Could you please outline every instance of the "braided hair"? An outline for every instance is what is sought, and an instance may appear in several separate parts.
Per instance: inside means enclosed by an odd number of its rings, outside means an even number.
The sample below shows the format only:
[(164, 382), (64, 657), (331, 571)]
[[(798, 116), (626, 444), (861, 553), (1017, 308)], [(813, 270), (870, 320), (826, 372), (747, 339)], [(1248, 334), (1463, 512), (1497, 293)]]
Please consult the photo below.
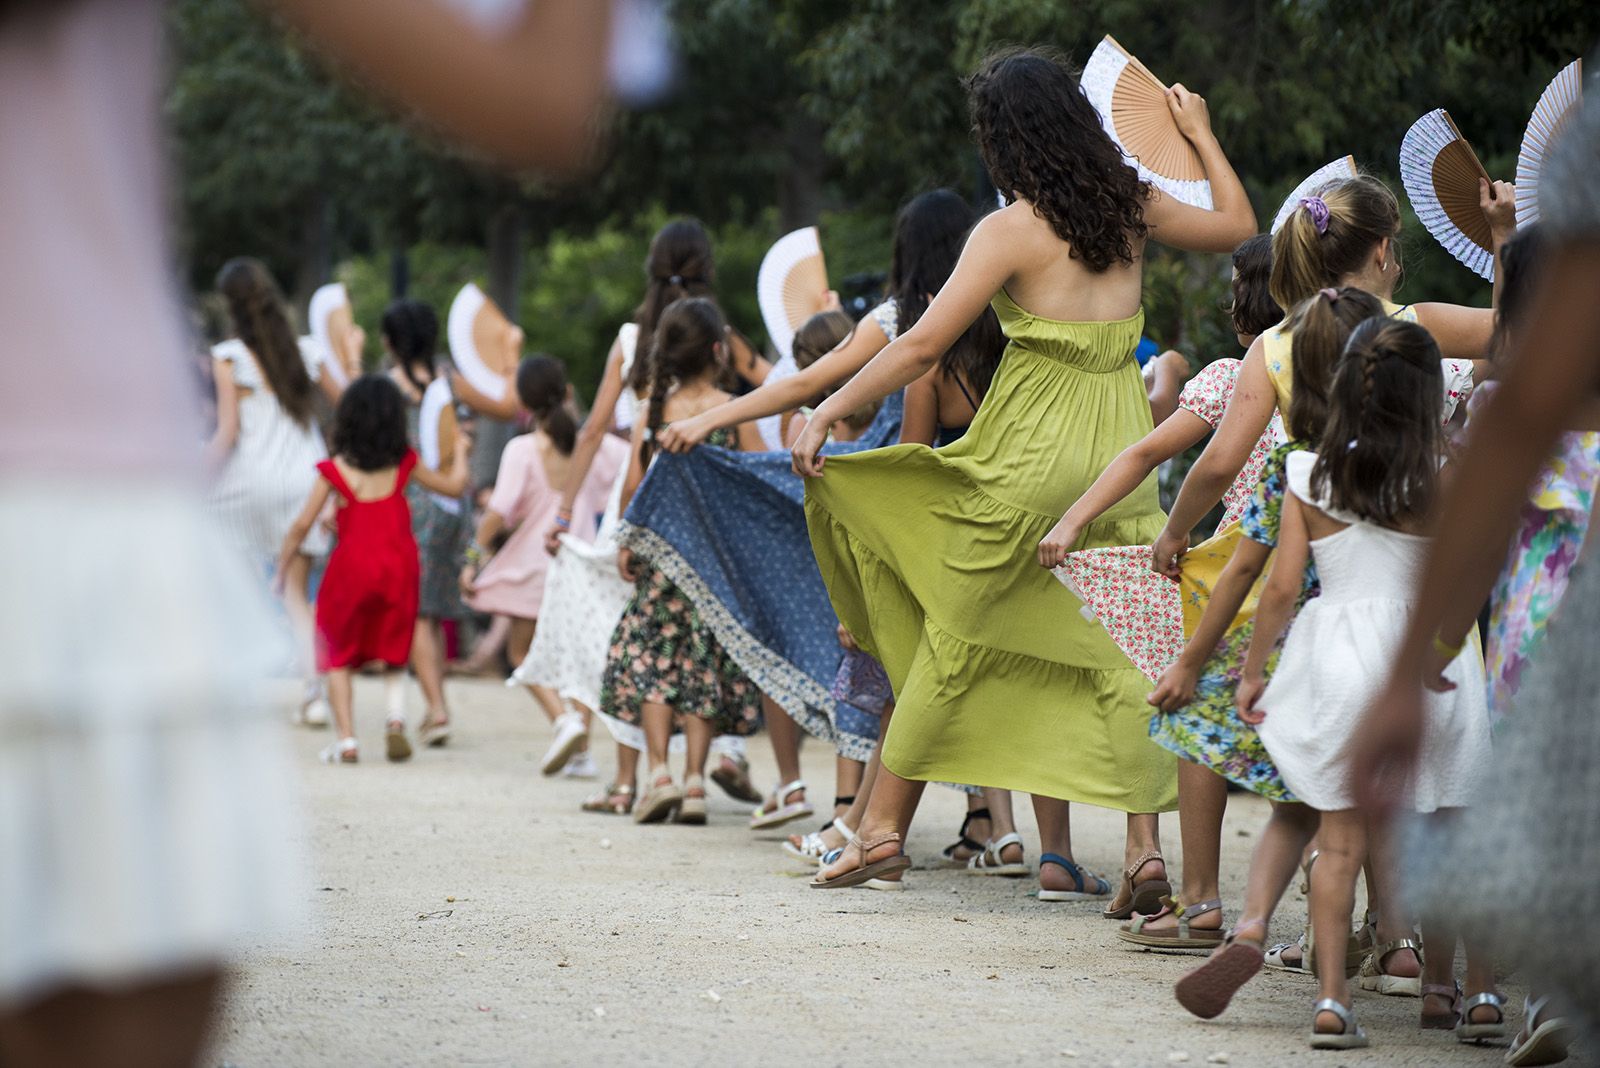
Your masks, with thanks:
[(256, 359), (277, 402), (294, 421), (302, 426), (308, 425), (313, 413), (313, 385), (287, 312), (281, 292), (271, 274), (261, 262), (252, 258), (240, 257), (228, 261), (218, 273), (216, 287), (225, 300), (235, 334)]
[(1320, 442), (1312, 476), (1312, 491), (1340, 510), (1385, 527), (1399, 527), (1428, 513), (1437, 491), (1439, 463), (1443, 454), (1443, 381), (1440, 352), (1431, 335), (1421, 325), (1385, 317), (1364, 320), (1352, 332), (1334, 378), (1327, 425)]
[[(406, 299), (392, 301), (385, 311), (381, 321), (381, 330), (394, 355), (400, 370), (407, 380), (420, 391), (426, 391), (434, 369), (439, 333), (439, 322), (432, 306), (422, 301)], [(421, 377), (422, 371), (427, 371), (428, 378)]]
[(718, 368), (721, 358), (718, 347), (726, 335), (726, 325), (721, 312), (714, 301), (700, 296), (675, 301), (661, 315), (650, 349), (649, 381), (645, 439), (640, 448), (641, 463), (649, 464), (654, 448), (654, 434), (663, 425), (665, 402), (672, 389)]

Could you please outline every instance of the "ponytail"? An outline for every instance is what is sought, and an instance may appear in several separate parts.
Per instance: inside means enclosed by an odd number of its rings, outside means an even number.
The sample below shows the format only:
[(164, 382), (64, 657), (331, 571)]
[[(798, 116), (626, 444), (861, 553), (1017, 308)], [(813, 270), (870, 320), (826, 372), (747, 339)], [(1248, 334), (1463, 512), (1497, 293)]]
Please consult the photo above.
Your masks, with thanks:
[(577, 429), (576, 421), (568, 406), (567, 381), (562, 363), (547, 355), (535, 355), (524, 358), (518, 366), (515, 383), (519, 401), (531, 413), (536, 427), (548, 436), (561, 456), (570, 456), (575, 448)]
[(1336, 370), (1351, 332), (1363, 321), (1384, 314), (1383, 304), (1376, 297), (1352, 286), (1337, 290), (1325, 288), (1293, 308), (1285, 324), (1292, 337), (1291, 389), (1289, 410), (1285, 414), (1286, 430), (1292, 440), (1315, 444), (1320, 438), (1328, 419), (1329, 399)]
[(661, 316), (651, 347), (646, 415), (646, 434), (640, 448), (641, 463), (648, 465), (653, 454), (655, 433), (663, 425), (665, 402), (672, 389), (716, 369), (718, 364), (717, 346), (727, 335), (727, 326), (716, 304), (707, 298), (689, 298), (673, 303)]
[(1338, 285), (1357, 272), (1380, 241), (1397, 239), (1400, 228), (1399, 204), (1393, 192), (1381, 181), (1365, 174), (1324, 185), (1317, 193), (1302, 199), (1273, 239), (1270, 296), (1283, 308), (1291, 308), (1323, 288)]
[(439, 325), (436, 313), (430, 305), (416, 300), (403, 299), (392, 302), (384, 312), (381, 322), (381, 330), (395, 356), (400, 371), (418, 391), (425, 391), (429, 383), (417, 374), (419, 367), (433, 371), (439, 335)]
[(713, 293), (714, 261), (711, 240), (703, 225), (697, 219), (685, 218), (667, 223), (653, 238), (646, 259), (646, 295), (634, 314), (639, 330), (639, 346), (626, 384), (636, 394), (646, 391), (649, 380), (647, 352), (651, 345), (660, 318), (665, 309), (680, 300), (692, 297), (711, 297)]
[(219, 272), (215, 285), (226, 301), (234, 332), (256, 359), (277, 402), (294, 421), (302, 426), (309, 425), (313, 406), (313, 386), (294, 330), (290, 323), (280, 290), (265, 266), (255, 259), (241, 257), (228, 261)]

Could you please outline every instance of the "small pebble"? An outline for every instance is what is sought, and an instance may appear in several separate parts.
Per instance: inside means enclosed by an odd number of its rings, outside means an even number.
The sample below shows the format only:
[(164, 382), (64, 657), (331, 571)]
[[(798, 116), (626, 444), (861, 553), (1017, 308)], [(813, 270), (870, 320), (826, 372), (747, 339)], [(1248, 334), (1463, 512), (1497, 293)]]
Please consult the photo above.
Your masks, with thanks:
[(1168, 1063), (1178, 1064), (1187, 1062), (1190, 1058), (1188, 1053), (1184, 1051), (1178, 1050), (1169, 1052), (1167, 1059)]
[(750, 936), (746, 934), (741, 934), (737, 936), (736, 940), (742, 942), (750, 941)]
[(1062, 1057), (1070, 1059), (1077, 1059), (1080, 1055), (1077, 1050), (1069, 1049), (1062, 1049), (1059, 1052)]
[(445, 900), (448, 903), (454, 903), (457, 899), (453, 896), (446, 896)]
[(600, 848), (608, 850), (612, 848), (612, 843), (610, 839), (606, 838), (599, 839)]
[(713, 989), (708, 989), (703, 996), (707, 1000), (715, 1004), (721, 1003), (722, 997)]
[(1207, 1058), (1207, 1063), (1212, 1064), (1225, 1065), (1230, 1063), (1230, 1055), (1226, 1052), (1219, 1052), (1211, 1054)]
[(557, 963), (557, 968), (566, 968), (570, 967), (570, 961), (562, 960)]
[(606, 1011), (604, 1007), (600, 1006), (595, 1006), (593, 1010), (594, 1014), (597, 1018), (604, 1018), (606, 1015)]
[(487, 1012), (491, 1011), (490, 1007), (486, 1005), (477, 1005), (477, 1011), (482, 1012)]

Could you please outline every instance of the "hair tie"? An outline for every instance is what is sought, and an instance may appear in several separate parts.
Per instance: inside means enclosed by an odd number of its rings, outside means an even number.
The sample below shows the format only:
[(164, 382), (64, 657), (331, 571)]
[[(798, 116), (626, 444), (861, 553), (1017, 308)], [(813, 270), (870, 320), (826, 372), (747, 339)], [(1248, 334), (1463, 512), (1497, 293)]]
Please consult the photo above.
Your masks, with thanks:
[(1312, 220), (1318, 236), (1325, 235), (1328, 229), (1331, 217), (1330, 209), (1323, 199), (1319, 196), (1314, 195), (1302, 198), (1298, 201), (1298, 206), (1306, 209)]
[(1327, 300), (1330, 304), (1336, 302), (1339, 296), (1338, 291), (1330, 286), (1319, 290), (1319, 296)]
[(675, 274), (670, 276), (667, 280), (669, 284), (676, 287), (683, 288), (685, 284), (684, 278), (680, 275)]

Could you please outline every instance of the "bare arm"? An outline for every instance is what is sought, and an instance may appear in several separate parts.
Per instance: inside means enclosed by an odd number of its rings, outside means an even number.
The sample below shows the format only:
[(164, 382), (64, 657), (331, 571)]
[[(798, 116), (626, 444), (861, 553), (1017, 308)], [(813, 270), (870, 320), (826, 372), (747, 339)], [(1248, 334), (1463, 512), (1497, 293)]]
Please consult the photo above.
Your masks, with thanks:
[(330, 404), (336, 407), (343, 393), (343, 388), (335, 377), (324, 364), (319, 370), (317, 381), (317, 386)]
[[(595, 458), (614, 421), (616, 404), (625, 385), (622, 376), (622, 353), (620, 341), (613, 341), (594, 404), (579, 431), (564, 486), (558, 516), (569, 525), (578, 496), (591, 469)], [(546, 535), (546, 550), (553, 553), (559, 549), (559, 535), (564, 529), (559, 520)]]
[(1257, 221), (1246, 192), (1213, 133), (1205, 100), (1177, 83), (1167, 93), (1168, 105), (1181, 132), (1191, 141), (1200, 157), (1212, 192), (1213, 209), (1192, 207), (1157, 191), (1146, 207), (1145, 216), (1153, 240), (1187, 251), (1227, 253), (1257, 232)]
[[(640, 450), (645, 440), (646, 428), (643, 419), (635, 422), (630, 439), (630, 449), (628, 466), (620, 499), (619, 513), (625, 513), (646, 472)], [(633, 582), (638, 580), (639, 572), (632, 550), (625, 546), (619, 549), (617, 563), (619, 574), (626, 581)]]
[(491, 398), (474, 387), (464, 376), (452, 371), (449, 376), (452, 393), (456, 398), (474, 410), (501, 421), (514, 422), (524, 413), (515, 391), (508, 382), (502, 397), (498, 399)]
[(451, 440), (453, 444), (449, 450), (447, 470), (437, 472), (431, 470), (424, 464), (418, 464), (413, 470), (413, 477), (428, 490), (446, 497), (458, 498), (464, 493), (470, 481), (469, 458), (469, 437), (456, 426)]
[(683, 452), (699, 444), (713, 431), (791, 410), (852, 377), (890, 343), (876, 322), (863, 320), (843, 343), (808, 367), (791, 376), (770, 383), (691, 418), (670, 423), (657, 436), (664, 451)]
[(480, 33), (446, 5), (428, 0), (272, 0), (274, 6), (291, 22), (378, 92), (432, 125), (514, 167), (569, 172), (588, 162), (593, 144), (593, 122), (605, 92), (612, 4), (587, 0), (539, 0), (503, 35)]
[(1037, 547), (1040, 566), (1053, 569), (1075, 548), (1085, 528), (1133, 491), (1161, 464), (1204, 438), (1211, 428), (1204, 419), (1190, 411), (1179, 410), (1139, 441), (1124, 449), (1069, 509)]
[(332, 490), (331, 485), (323, 478), (319, 476), (314, 484), (305, 504), (290, 526), (282, 543), (275, 570), (273, 589), (281, 595), (287, 567), (320, 515)]
[(1284, 496), (1279, 545), (1255, 615), (1255, 625), (1237, 693), (1237, 704), (1241, 719), (1248, 723), (1260, 723), (1266, 713), (1257, 706), (1265, 684), (1265, 664), (1287, 628), (1302, 586), (1310, 552), (1305, 507), (1292, 493)]
[(917, 443), (932, 446), (937, 441), (938, 425), (938, 398), (937, 377), (941, 372), (937, 366), (906, 387), (904, 409), (899, 440), (900, 444)]
[(1155, 368), (1148, 394), (1153, 423), (1158, 426), (1176, 412), (1183, 387), (1191, 374), (1188, 360), (1183, 354), (1174, 350), (1169, 350), (1155, 357)]
[(1189, 534), (1211, 508), (1215, 506), (1243, 468), (1262, 433), (1266, 430), (1278, 402), (1266, 369), (1262, 343), (1259, 338), (1252, 345), (1243, 362), (1234, 389), (1217, 432), (1188, 473), (1171, 510), (1165, 529), (1156, 541), (1153, 568), (1176, 578), (1176, 559), (1187, 547)]
[(233, 364), (230, 360), (214, 359), (213, 364), (213, 376), (216, 395), (216, 407), (217, 427), (207, 447), (208, 459), (213, 469), (219, 468), (236, 445), (239, 429), (239, 394), (234, 375)]
[(1228, 630), (1271, 554), (1271, 548), (1244, 537), (1240, 542), (1212, 590), (1201, 619), (1177, 660), (1162, 676), (1148, 699), (1149, 703), (1166, 712), (1174, 712), (1193, 701), (1200, 673)]

